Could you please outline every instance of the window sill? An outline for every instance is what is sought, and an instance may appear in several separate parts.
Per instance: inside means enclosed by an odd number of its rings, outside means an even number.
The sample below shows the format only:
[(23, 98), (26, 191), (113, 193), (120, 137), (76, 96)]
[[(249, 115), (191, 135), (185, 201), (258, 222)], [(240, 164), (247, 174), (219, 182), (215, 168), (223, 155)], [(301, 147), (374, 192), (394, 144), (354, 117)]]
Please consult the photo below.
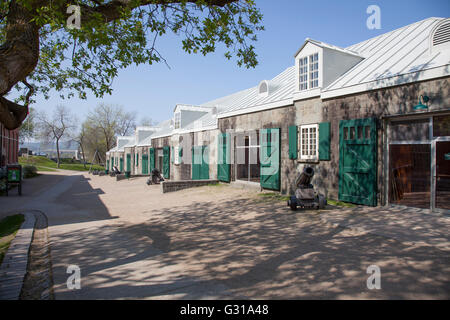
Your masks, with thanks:
[(316, 159), (297, 159), (297, 162), (302, 163), (317, 164), (321, 163), (320, 162), (320, 160)]

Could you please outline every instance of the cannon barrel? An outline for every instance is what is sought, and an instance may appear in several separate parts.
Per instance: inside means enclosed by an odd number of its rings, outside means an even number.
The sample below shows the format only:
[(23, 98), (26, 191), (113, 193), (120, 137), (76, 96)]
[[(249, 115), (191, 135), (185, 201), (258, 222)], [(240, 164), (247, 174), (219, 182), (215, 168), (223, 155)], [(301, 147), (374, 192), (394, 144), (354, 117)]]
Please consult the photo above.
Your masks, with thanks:
[(305, 167), (303, 171), (297, 179), (296, 181), (296, 185), (297, 187), (302, 186), (306, 186), (310, 185), (312, 179), (314, 175), (314, 169), (311, 167)]

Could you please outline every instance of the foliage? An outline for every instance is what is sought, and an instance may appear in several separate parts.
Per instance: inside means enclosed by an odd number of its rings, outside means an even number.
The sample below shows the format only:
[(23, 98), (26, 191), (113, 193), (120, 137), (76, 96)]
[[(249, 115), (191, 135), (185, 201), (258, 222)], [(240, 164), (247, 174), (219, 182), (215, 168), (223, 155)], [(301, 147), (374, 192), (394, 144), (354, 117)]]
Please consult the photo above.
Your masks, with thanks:
[(25, 179), (30, 178), (37, 176), (38, 176), (37, 169), (35, 166), (31, 165), (26, 165), (22, 167), (23, 172), (23, 176)]
[[(50, 89), (55, 89), (63, 99), (76, 95), (85, 99), (89, 90), (97, 97), (101, 97), (112, 92), (111, 85), (119, 70), (131, 65), (152, 64), (166, 61), (158, 50), (157, 40), (170, 32), (180, 37), (182, 48), (185, 52), (206, 55), (213, 52), (220, 46), (225, 47), (225, 57), (229, 59), (234, 58), (239, 66), (252, 67), (257, 65), (257, 56), (253, 42), (257, 41), (257, 33), (263, 30), (262, 15), (253, 0), (184, 0), (174, 1), (152, 0), (56, 0), (52, 1), (32, 0), (16, 0), (27, 8), (37, 8), (33, 11), (33, 22), (39, 26), (40, 48), (38, 65), (28, 78), (36, 90), (48, 98)], [(68, 15), (66, 9), (71, 3), (81, 6), (81, 28), (70, 30), (67, 26)], [(0, 43), (4, 43), (8, 11), (7, 4), (11, 1), (2, 1), (0, 8)], [(25, 100), (27, 88), (19, 84), (15, 87), (23, 93), (21, 100)]]

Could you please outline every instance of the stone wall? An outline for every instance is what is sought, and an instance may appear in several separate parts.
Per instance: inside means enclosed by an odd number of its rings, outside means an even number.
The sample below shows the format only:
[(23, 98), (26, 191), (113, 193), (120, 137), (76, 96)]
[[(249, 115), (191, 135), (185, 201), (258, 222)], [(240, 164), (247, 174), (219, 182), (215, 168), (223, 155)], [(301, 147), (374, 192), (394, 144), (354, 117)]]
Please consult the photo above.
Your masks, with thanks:
[[(295, 124), (296, 114), (296, 110), (293, 105), (287, 107), (252, 113), (219, 119), (219, 131), (224, 133), (229, 129), (234, 129), (235, 132), (241, 132), (271, 128), (280, 128), (281, 150), (281, 156), (280, 160), (281, 164), (280, 187), (282, 193), (287, 193), (291, 192), (293, 182), (297, 174), (297, 165), (296, 160), (289, 159), (288, 127)], [(231, 175), (233, 182), (235, 177), (235, 166), (231, 164)], [(232, 148), (234, 148), (234, 141), (232, 141)]]
[(218, 180), (210, 179), (212, 180), (193, 180), (171, 181), (165, 181), (161, 182), (161, 192), (164, 193), (173, 192), (185, 189), (202, 186), (219, 183)]
[[(383, 138), (386, 130), (385, 123), (381, 120), (384, 115), (412, 115), (420, 112), (413, 111), (413, 106), (418, 105), (418, 95), (425, 95), (430, 96), (429, 111), (450, 110), (450, 94), (449, 77), (445, 78), (421, 82), (383, 89), (322, 101), (322, 118), (320, 122), (331, 122), (331, 161), (322, 161), (316, 167), (316, 173), (315, 180), (321, 191), (331, 198), (337, 199), (339, 190), (339, 124), (340, 120), (368, 118), (374, 117), (378, 119), (377, 181), (378, 187), (378, 205), (386, 204), (385, 194), (384, 171), (384, 148)], [(300, 121), (303, 125), (309, 122)]]

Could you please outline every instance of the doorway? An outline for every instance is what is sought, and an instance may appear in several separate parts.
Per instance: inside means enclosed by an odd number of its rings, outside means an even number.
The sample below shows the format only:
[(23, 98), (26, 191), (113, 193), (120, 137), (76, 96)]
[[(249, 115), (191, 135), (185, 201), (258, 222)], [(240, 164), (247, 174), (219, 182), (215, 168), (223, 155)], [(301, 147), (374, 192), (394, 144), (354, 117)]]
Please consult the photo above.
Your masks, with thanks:
[(388, 193), (388, 200), (390, 204), (402, 205), (410, 207), (429, 209), (433, 211), (450, 211), (450, 114), (414, 118), (404, 118), (400, 120), (390, 120), (388, 128), (388, 171), (387, 175), (389, 180), (387, 189)]

